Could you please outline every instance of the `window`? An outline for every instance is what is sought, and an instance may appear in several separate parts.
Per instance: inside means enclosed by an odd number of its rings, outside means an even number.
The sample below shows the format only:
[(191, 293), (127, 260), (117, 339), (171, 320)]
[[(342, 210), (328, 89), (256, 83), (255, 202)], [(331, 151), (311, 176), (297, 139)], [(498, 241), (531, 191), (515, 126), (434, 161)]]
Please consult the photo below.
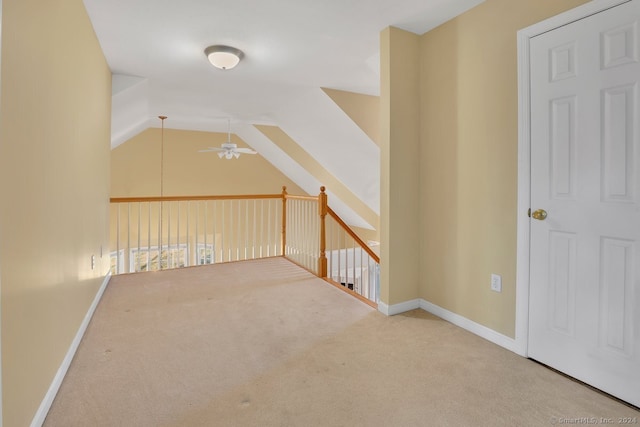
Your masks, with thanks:
[(110, 271), (112, 275), (124, 273), (124, 250), (122, 249), (118, 251), (114, 251), (110, 253)]
[(162, 250), (160, 256), (157, 246), (149, 248), (135, 248), (130, 250), (130, 272), (151, 271), (156, 271), (161, 269), (176, 268), (184, 267), (187, 263), (188, 255), (188, 249), (186, 244), (179, 244), (181, 245), (162, 246)]
[(215, 262), (215, 250), (213, 244), (207, 244), (197, 243), (197, 265), (211, 264)]

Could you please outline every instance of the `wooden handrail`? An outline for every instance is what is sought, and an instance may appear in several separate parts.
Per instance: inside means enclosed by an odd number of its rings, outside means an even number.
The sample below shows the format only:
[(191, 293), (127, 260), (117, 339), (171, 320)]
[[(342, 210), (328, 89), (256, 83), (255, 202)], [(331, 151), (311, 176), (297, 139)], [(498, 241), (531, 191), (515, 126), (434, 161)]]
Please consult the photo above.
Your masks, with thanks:
[[(285, 199), (293, 199), (314, 201), (318, 201), (321, 196), (307, 196), (291, 195), (286, 193), (286, 186), (281, 194), (261, 194), (239, 195), (218, 195), (196, 196), (166, 196), (162, 197), (158, 196), (140, 197), (116, 197), (110, 198), (110, 203), (125, 203), (148, 202), (196, 201), (213, 200), (232, 200), (255, 199), (283, 199), (283, 203)], [(379, 256), (373, 252), (367, 244), (327, 205), (327, 212), (378, 264), (380, 261)], [(283, 239), (286, 239), (286, 231), (283, 235)], [(283, 230), (285, 226), (283, 220)]]
[(287, 194), (284, 196), (288, 199), (304, 200), (311, 201), (316, 201), (318, 200), (318, 196), (311, 196), (295, 195), (291, 195)]
[(232, 200), (255, 199), (280, 199), (284, 196), (281, 194), (258, 194), (256, 195), (219, 195), (197, 196), (166, 196), (162, 197), (158, 196), (142, 197), (116, 197), (110, 198), (110, 203), (125, 203), (148, 202), (160, 202), (165, 201), (169, 202), (174, 201), (192, 201), (215, 200)]
[(370, 256), (371, 256), (374, 261), (379, 264), (380, 260), (379, 256), (358, 236), (331, 208), (327, 206), (327, 213), (351, 236), (362, 248)]

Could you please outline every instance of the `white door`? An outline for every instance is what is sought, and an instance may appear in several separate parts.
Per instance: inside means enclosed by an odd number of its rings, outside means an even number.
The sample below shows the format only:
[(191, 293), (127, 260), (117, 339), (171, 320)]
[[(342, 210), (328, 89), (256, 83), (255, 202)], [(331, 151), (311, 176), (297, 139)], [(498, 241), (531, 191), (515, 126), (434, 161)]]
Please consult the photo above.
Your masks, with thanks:
[(529, 323), (528, 356), (640, 407), (640, 111), (639, 98), (640, 0), (633, 0), (531, 39), (531, 208), (537, 218), (531, 220)]

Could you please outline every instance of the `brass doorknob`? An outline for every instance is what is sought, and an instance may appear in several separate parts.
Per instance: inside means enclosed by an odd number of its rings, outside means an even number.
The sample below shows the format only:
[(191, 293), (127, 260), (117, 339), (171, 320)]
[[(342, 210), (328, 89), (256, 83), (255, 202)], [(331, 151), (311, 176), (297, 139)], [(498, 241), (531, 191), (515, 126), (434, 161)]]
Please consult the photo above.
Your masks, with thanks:
[(542, 221), (546, 219), (547, 215), (547, 213), (546, 211), (542, 209), (537, 209), (539, 210), (534, 211), (531, 215), (534, 219)]

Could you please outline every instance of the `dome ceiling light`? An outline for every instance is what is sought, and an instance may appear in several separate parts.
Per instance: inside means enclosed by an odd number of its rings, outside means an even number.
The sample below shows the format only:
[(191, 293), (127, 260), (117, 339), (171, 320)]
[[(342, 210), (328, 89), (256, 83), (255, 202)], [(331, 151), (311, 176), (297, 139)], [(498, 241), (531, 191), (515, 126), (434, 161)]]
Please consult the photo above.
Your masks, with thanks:
[(224, 70), (228, 70), (234, 68), (240, 61), (244, 55), (242, 51), (233, 47), (222, 45), (214, 45), (206, 48), (204, 52), (211, 64), (217, 68)]

